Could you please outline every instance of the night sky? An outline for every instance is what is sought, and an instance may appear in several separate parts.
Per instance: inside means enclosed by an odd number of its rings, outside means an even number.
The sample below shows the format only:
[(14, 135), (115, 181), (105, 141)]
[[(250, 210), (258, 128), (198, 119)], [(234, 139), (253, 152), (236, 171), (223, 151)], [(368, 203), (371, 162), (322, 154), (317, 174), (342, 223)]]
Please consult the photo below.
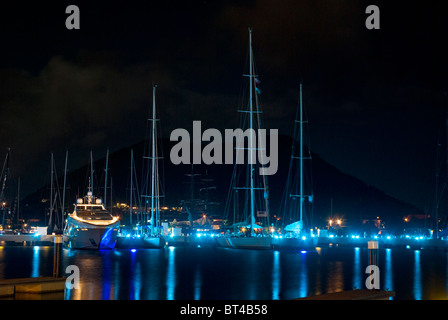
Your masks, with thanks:
[[(407, 1), (303, 0), (278, 1), (266, 0), (246, 1), (128, 1), (76, 1), (54, 3), (39, 2), (2, 5), (0, 20), (0, 157), (2, 162), (8, 146), (12, 149), (12, 169), (15, 176), (21, 176), (23, 194), (31, 193), (48, 181), (50, 152), (55, 152), (57, 169), (62, 171), (65, 149), (70, 151), (69, 167), (73, 169), (87, 164), (91, 148), (96, 158), (105, 157), (106, 147), (114, 151), (145, 139), (146, 119), (151, 105), (152, 83), (158, 84), (158, 102), (164, 137), (177, 127), (191, 130), (192, 120), (202, 120), (202, 128), (236, 128), (243, 81), (242, 74), (247, 72), (248, 27), (252, 27), (255, 63), (261, 84), (261, 95), (265, 128), (278, 128), (281, 134), (291, 135), (297, 105), (299, 82), (303, 80), (303, 100), (309, 121), (311, 149), (340, 170), (356, 177), (394, 197), (425, 209), (433, 204), (437, 144), (441, 142), (440, 153), (446, 155), (446, 136), (445, 121), (448, 99), (447, 5), (442, 1), (411, 2)], [(65, 8), (73, 3), (80, 8), (80, 30), (67, 30)], [(367, 30), (365, 8), (372, 3), (380, 8), (380, 30)]]

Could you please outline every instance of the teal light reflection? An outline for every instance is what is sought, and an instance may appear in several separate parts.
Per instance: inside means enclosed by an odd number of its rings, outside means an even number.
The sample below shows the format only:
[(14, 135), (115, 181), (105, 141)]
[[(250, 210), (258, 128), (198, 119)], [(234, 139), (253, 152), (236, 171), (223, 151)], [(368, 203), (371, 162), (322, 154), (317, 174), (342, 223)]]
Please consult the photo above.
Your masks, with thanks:
[(280, 299), (279, 295), (280, 291), (280, 281), (281, 277), (280, 270), (280, 261), (279, 256), (280, 258), (280, 252), (278, 251), (274, 251), (273, 254), (273, 263), (272, 284), (272, 299), (274, 300), (278, 300)]
[(360, 251), (361, 251), (359, 247), (355, 247), (354, 250), (354, 257), (353, 276), (353, 283), (352, 281), (353, 288), (361, 289), (362, 287), (362, 283), (361, 276), (362, 272), (361, 265), (361, 260)]
[(176, 284), (175, 263), (175, 247), (171, 246), (168, 249), (168, 264), (166, 280), (166, 289), (167, 287), (166, 295), (166, 299), (169, 300), (174, 300), (175, 288)]
[(422, 298), (422, 291), (421, 272), (420, 251), (421, 250), (415, 250), (414, 253), (414, 283), (413, 287), (414, 299), (417, 300), (421, 300)]

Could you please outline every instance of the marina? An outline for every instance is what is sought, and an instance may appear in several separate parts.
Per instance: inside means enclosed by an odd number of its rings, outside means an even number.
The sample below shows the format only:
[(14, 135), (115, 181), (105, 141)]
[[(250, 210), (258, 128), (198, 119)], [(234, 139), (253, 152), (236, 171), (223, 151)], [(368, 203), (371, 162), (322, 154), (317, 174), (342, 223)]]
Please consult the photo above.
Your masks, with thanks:
[[(65, 305), (80, 300), (143, 301), (144, 315), (217, 317), (231, 315), (264, 315), (277, 319), (306, 316), (330, 318), (349, 315), (363, 317), (365, 312), (386, 318), (395, 317), (381, 308), (346, 308), (341, 304), (326, 308), (311, 301), (336, 300), (385, 300), (384, 305), (406, 300), (448, 300), (448, 106), (445, 34), (446, 4), (383, 3), (376, 5), (350, 1), (297, 1), (273, 2), (258, 0), (247, 2), (148, 2), (104, 5), (93, 2), (63, 6), (11, 3), (0, 23), (5, 47), (0, 53), (0, 202), (0, 300), (62, 300)], [(134, 310), (115, 305), (97, 311)], [(311, 305), (311, 314), (302, 308)]]

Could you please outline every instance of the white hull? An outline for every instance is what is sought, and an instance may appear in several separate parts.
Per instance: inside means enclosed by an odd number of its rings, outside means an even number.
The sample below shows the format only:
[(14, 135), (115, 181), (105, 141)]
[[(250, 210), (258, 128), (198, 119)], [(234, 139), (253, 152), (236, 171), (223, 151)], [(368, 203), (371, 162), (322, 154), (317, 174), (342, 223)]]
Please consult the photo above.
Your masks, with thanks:
[(118, 222), (105, 226), (97, 226), (75, 220), (69, 217), (67, 220), (67, 227), (64, 231), (63, 238), (64, 247), (76, 249), (113, 249), (115, 246), (117, 241), (119, 224)]
[(221, 236), (214, 238), (216, 243), (218, 247), (230, 248), (231, 246), (229, 242), (228, 241), (228, 237), (222, 236), (224, 237), (219, 237)]

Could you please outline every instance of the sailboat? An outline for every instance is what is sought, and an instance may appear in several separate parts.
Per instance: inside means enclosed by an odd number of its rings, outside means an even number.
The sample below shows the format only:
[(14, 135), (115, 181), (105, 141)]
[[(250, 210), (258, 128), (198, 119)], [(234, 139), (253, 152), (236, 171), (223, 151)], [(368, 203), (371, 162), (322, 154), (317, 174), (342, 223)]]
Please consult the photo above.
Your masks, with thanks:
[(82, 198), (78, 198), (74, 205), (74, 209), (72, 213), (68, 214), (63, 234), (63, 243), (65, 247), (76, 249), (112, 249), (116, 246), (119, 224), (119, 216), (114, 216), (105, 208), (101, 199), (93, 196), (93, 160), (92, 153), (90, 153), (91, 169), (91, 174), (89, 179), (87, 195)]
[(157, 139), (157, 121), (160, 119), (156, 119), (156, 85), (153, 86), (153, 97), (152, 118), (148, 120), (151, 121), (151, 140), (150, 144), (151, 150), (150, 156), (143, 157), (150, 162), (151, 176), (150, 184), (148, 178), (143, 190), (150, 191), (149, 194), (143, 194), (142, 197), (144, 200), (145, 216), (149, 208), (151, 215), (149, 229), (144, 235), (143, 240), (145, 244), (145, 247), (158, 248), (162, 248), (165, 246), (166, 242), (161, 229), (160, 216), (160, 212), (161, 184), (159, 174), (158, 160), (163, 158), (158, 156)]
[[(300, 250), (311, 250), (315, 248), (317, 244), (317, 238), (309, 232), (306, 231), (304, 220), (305, 201), (312, 204), (313, 194), (305, 195), (304, 176), (304, 160), (311, 160), (311, 155), (304, 157), (304, 139), (303, 126), (306, 122), (303, 118), (302, 91), (302, 83), (300, 83), (299, 112), (299, 116), (295, 121), (291, 155), (287, 182), (285, 190), (283, 207), (284, 211), (284, 221), (294, 221), (283, 228), (283, 233), (279, 235), (274, 235), (272, 242), (273, 248), (277, 249)], [(296, 155), (297, 127), (297, 123), (299, 126), (299, 151)], [(299, 172), (296, 172), (296, 167), (295, 165), (297, 160), (299, 160)], [(299, 178), (299, 184), (297, 187), (297, 173)]]
[[(217, 246), (241, 249), (271, 249), (271, 236), (263, 233), (263, 227), (256, 223), (256, 216), (269, 218), (268, 194), (267, 189), (267, 179), (265, 175), (259, 176), (254, 157), (256, 150), (256, 142), (252, 134), (250, 135), (248, 148), (237, 148), (237, 159), (238, 157), (238, 152), (244, 152), (244, 149), (248, 150), (248, 163), (245, 165), (235, 164), (232, 179), (232, 186), (230, 190), (228, 200), (234, 203), (233, 229), (233, 233), (229, 232), (221, 237), (216, 237)], [(243, 123), (248, 121), (248, 129), (253, 130), (260, 129), (261, 123), (261, 108), (259, 104), (259, 88), (257, 88), (258, 80), (255, 74), (252, 47), (252, 32), (249, 28), (249, 75), (243, 75), (249, 77), (249, 100), (247, 109), (241, 110)], [(241, 205), (244, 207), (242, 217), (236, 217), (236, 211)], [(244, 194), (244, 198), (239, 196)], [(228, 205), (228, 209), (232, 206)]]

